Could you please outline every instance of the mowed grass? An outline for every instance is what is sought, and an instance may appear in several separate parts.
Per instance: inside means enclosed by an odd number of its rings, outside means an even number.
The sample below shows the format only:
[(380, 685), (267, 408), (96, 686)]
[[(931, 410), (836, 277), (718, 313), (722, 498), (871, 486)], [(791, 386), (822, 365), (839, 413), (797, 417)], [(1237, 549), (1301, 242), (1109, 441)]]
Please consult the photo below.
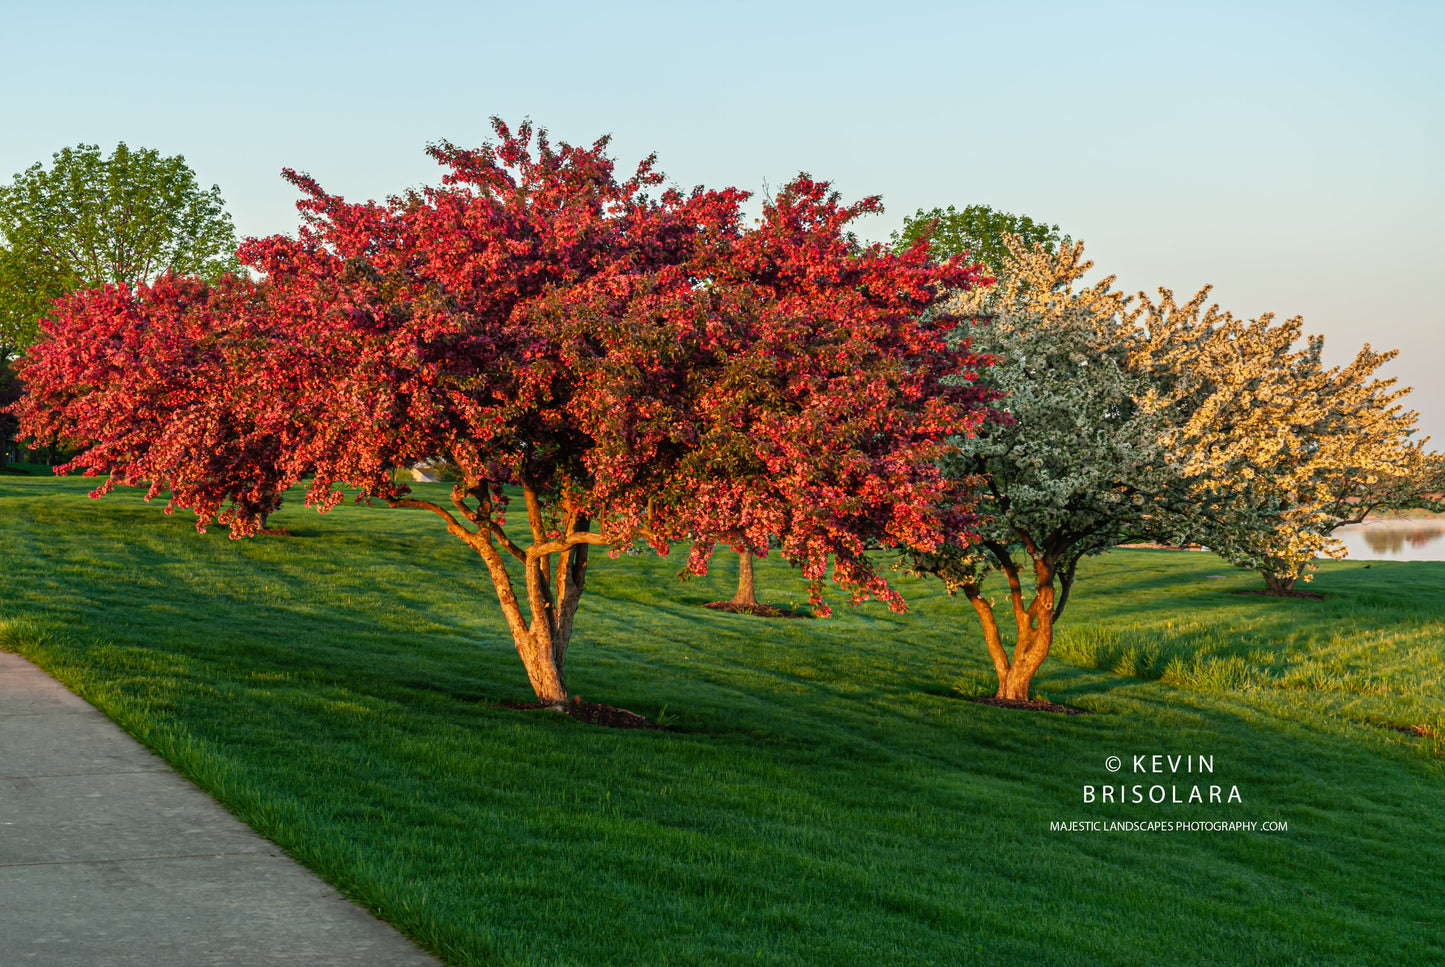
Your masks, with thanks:
[[(479, 561), (427, 514), (346, 505), (325, 516), (290, 505), (274, 519), (294, 536), (234, 542), (126, 493), (90, 502), (87, 481), (0, 477), (0, 647), (28, 656), (94, 703), (299, 860), (452, 964), (1419, 964), (1445, 961), (1445, 773), (1440, 736), (1445, 684), (1445, 564), (1326, 563), (1312, 586), (1326, 601), (1281, 601), (1237, 594), (1259, 580), (1200, 553), (1119, 550), (1087, 564), (1036, 690), (1094, 714), (1069, 717), (998, 710), (962, 698), (991, 691), (991, 673), (970, 608), (925, 582), (901, 579), (911, 612), (897, 616), (874, 604), (824, 620), (768, 620), (709, 611), (702, 603), (731, 596), (734, 565), (723, 553), (708, 578), (679, 583), (677, 557), (595, 555), (567, 669), (573, 692), (675, 724), (674, 732), (603, 730), (552, 713), (499, 708), (532, 697)], [(1239, 788), (1237, 804), (1085, 803), (1085, 786), (1120, 785)], [(1287, 823), (1286, 831), (1052, 831), (1052, 821)], [(1133, 774), (1134, 755), (1212, 756), (1213, 774)], [(771, 560), (758, 569), (763, 600), (785, 606), (806, 600), (800, 579)]]

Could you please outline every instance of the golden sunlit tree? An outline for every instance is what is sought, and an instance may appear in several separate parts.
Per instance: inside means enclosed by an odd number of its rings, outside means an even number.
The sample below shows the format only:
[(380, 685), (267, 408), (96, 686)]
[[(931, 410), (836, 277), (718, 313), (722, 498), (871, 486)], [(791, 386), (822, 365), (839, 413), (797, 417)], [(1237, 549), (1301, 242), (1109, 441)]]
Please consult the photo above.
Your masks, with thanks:
[(1304, 336), (1300, 316), (1278, 323), (1271, 313), (1246, 321), (1205, 303), (1208, 287), (1182, 305), (1162, 288), (1157, 302), (1141, 292), (1131, 318), (1147, 333), (1147, 342), (1135, 365), (1150, 371), (1153, 389), (1148, 405), (1167, 415), (1165, 442), (1197, 492), (1210, 495), (1212, 510), (1198, 539), (1235, 565), (1261, 571), (1269, 594), (1292, 595), (1299, 579), (1308, 580), (1317, 556), (1343, 557), (1344, 548), (1332, 531), (1375, 510), (1428, 504), (1431, 475), (1423, 439), (1415, 440), (1417, 415), (1399, 402), (1409, 390), (1376, 374), (1397, 352), (1376, 352), (1367, 344), (1346, 367), (1325, 367), (1322, 361), (1323, 336)]
[[(944, 464), (951, 475), (970, 478), (982, 495), (977, 542), (939, 554), (911, 554), (909, 568), (941, 577), (951, 593), (963, 592), (976, 612), (998, 679), (997, 698), (1028, 701), (1032, 680), (1047, 657), (1082, 559), (1126, 542), (1205, 543), (1236, 564), (1260, 569), (1274, 593), (1288, 593), (1318, 553), (1341, 553), (1333, 529), (1378, 507), (1419, 504), (1430, 487), (1440, 490), (1440, 462), (1412, 439), (1416, 416), (1398, 403), (1405, 392), (1374, 373), (1395, 354), (1364, 350), (1346, 367), (1327, 368), (1321, 363), (1322, 337), (1304, 337), (1299, 317), (1278, 323), (1271, 314), (1245, 321), (1207, 303), (1208, 287), (1181, 304), (1164, 288), (1156, 299), (1113, 292), (1112, 277), (1084, 287), (1083, 243), (1067, 243), (1054, 252), (1010, 235), (995, 286), (957, 294), (944, 310), (974, 323), (955, 334), (992, 359), (979, 384), (1000, 393), (1001, 417), (954, 441), (959, 451)], [(1001, 602), (985, 586), (993, 571), (1005, 578), (1007, 595)]]

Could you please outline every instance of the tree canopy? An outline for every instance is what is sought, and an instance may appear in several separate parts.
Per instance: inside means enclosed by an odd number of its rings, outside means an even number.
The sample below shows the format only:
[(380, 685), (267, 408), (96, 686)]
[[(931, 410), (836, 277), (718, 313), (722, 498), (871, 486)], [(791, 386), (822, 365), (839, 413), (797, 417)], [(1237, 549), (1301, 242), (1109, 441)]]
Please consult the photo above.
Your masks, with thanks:
[[(1363, 348), (1349, 366), (1327, 368), (1321, 363), (1322, 337), (1304, 337), (1299, 317), (1280, 323), (1269, 313), (1247, 321), (1207, 303), (1208, 286), (1181, 304), (1169, 290), (1126, 297), (1112, 290), (1112, 276), (1081, 290), (1077, 283), (1093, 264), (1082, 260), (1082, 244), (1065, 245), (1054, 253), (1010, 235), (996, 286), (957, 294), (945, 307), (980, 323), (970, 333), (976, 348), (994, 359), (979, 382), (1000, 392), (1007, 419), (984, 424), (960, 440), (944, 465), (955, 478), (977, 480), (982, 490), (978, 542), (910, 556), (914, 569), (940, 576), (952, 591), (963, 591), (978, 614), (999, 681), (998, 698), (1026, 700), (1031, 679), (1045, 659), (1081, 558), (1133, 540), (1205, 544), (1235, 564), (1261, 569), (1271, 590), (1285, 593), (1318, 553), (1339, 553), (1332, 529), (1381, 506), (1417, 506), (1439, 500), (1440, 461), (1413, 438), (1416, 415), (1399, 405), (1404, 391), (1373, 374), (1392, 355)], [(983, 584), (991, 571), (1003, 572), (1016, 628), (1010, 650)]]
[(1155, 374), (1154, 403), (1170, 411), (1166, 444), (1209, 495), (1224, 498), (1197, 538), (1232, 563), (1261, 571), (1271, 594), (1290, 593), (1299, 578), (1308, 580), (1317, 556), (1344, 556), (1344, 546), (1330, 535), (1342, 524), (1361, 521), (1372, 509), (1420, 507), (1432, 502), (1430, 460), (1416, 431), (1417, 413), (1405, 410), (1400, 401), (1409, 390), (1375, 374), (1396, 352), (1375, 352), (1367, 343), (1347, 366), (1326, 368), (1322, 361), (1324, 337), (1304, 334), (1300, 316), (1278, 323), (1270, 312), (1246, 321), (1212, 305), (1205, 309), (1208, 287), (1184, 304), (1176, 303), (1171, 292), (1161, 289), (1157, 301), (1140, 292), (1136, 314), (1147, 333), (1146, 364)]
[[(1146, 406), (1151, 385), (1148, 372), (1137, 366), (1143, 337), (1128, 310), (1130, 299), (1112, 289), (1113, 276), (1081, 289), (1078, 282), (1094, 264), (1083, 259), (1083, 243), (1068, 244), (1051, 253), (1041, 243), (1029, 248), (1012, 235), (995, 286), (955, 295), (946, 310), (979, 323), (967, 332), (978, 350), (990, 355), (994, 363), (980, 374), (983, 384), (1000, 392), (1006, 417), (955, 439), (958, 451), (944, 462), (955, 479), (977, 481), (981, 491), (979, 543), (911, 556), (915, 569), (939, 575), (952, 591), (962, 590), (978, 615), (999, 682), (998, 698), (1028, 700), (1031, 680), (1048, 655), (1055, 622), (1063, 613), (1080, 559), (1142, 534), (1179, 527), (1183, 519), (1198, 511), (1164, 442), (1160, 410)], [(992, 600), (983, 590), (991, 571), (1001, 571), (1008, 584), (1008, 606), (1016, 625), (1012, 649), (1002, 636)]]
[[(946, 289), (967, 289), (976, 275), (960, 258), (937, 263), (922, 253), (856, 248), (845, 227), (878, 200), (843, 205), (826, 184), (802, 176), (766, 205), (760, 226), (742, 230), (737, 190), (646, 193), (663, 182), (649, 157), (625, 180), (616, 176), (605, 138), (587, 148), (549, 141), (545, 132), (493, 122), (498, 140), (474, 151), (440, 143), (429, 150), (448, 170), (441, 185), (379, 203), (352, 204), (291, 171), (306, 219), (297, 236), (247, 241), (239, 254), (265, 277), (253, 290), (235, 281), (218, 290), (167, 278), (129, 294), (117, 289), (72, 302), (46, 325), (25, 375), (38, 387), (78, 386), (69, 400), (37, 390), (22, 412), (26, 431), (39, 434), (108, 401), (111, 429), (70, 467), (148, 481), (207, 522), (228, 506), (233, 536), (260, 526), (237, 483), (254, 476), (272, 493), (310, 476), (307, 502), (325, 511), (352, 489), (362, 498), (429, 512), (482, 557), (534, 691), (545, 703), (565, 703), (564, 663), (592, 547), (693, 545), (687, 568), (700, 573), (716, 540), (763, 550), (772, 538), (815, 584), (830, 575), (856, 595), (903, 604), (864, 552), (876, 543), (936, 550), (969, 537), (968, 496), (938, 469), (950, 433), (986, 418), (988, 394), (971, 383), (980, 362), (966, 346), (949, 344), (950, 317), (924, 315)], [(116, 325), (121, 367), (167, 328), (113, 321), (156, 317), (195, 327), (176, 342), (199, 354), (200, 384), (225, 385), (216, 408), (175, 424), (156, 397), (193, 388), (122, 382), (119, 373), (74, 379), (74, 347), (86, 334)], [(460, 479), (446, 501), (418, 496), (394, 480), (393, 468), (439, 456), (452, 462)], [(509, 530), (506, 510), (520, 496), (526, 528)], [(189, 310), (166, 310), (184, 289)], [(106, 313), (86, 308), (103, 298), (116, 301)]]
[(264, 426), (254, 402), (247, 398), (249, 380), (257, 368), (256, 350), (274, 340), (260, 290), (249, 279), (227, 276), (214, 283), (168, 275), (132, 291), (114, 286), (83, 290), (58, 299), (24, 368), (26, 392), (17, 411), (27, 435), (79, 449), (78, 457), (60, 470), (80, 469), (107, 475), (91, 496), (101, 496), (117, 485), (148, 485), (147, 498), (168, 494), (167, 513), (181, 506), (195, 510), (202, 520), (214, 519), (238, 533), (253, 531), (279, 504), (279, 439)]
[(1016, 236), (1027, 251), (1038, 244), (1051, 253), (1070, 239), (1060, 235), (1058, 226), (1037, 222), (1028, 216), (997, 211), (986, 205), (970, 205), (959, 212), (950, 204), (946, 209), (936, 207), (930, 210), (918, 209), (914, 216), (905, 218), (903, 228), (892, 236), (893, 246), (901, 251), (926, 237), (929, 255), (940, 260), (963, 255), (996, 273), (1002, 269), (1010, 254), (1007, 237)]
[(97, 146), (83, 144), (56, 152), (49, 170), (37, 162), (0, 189), (0, 349), (22, 350), (34, 340), (36, 322), (47, 310), (52, 299), (77, 290), (112, 285), (133, 288), (167, 273), (213, 278), (236, 267), (234, 231), (217, 186), (203, 191), (183, 156), (164, 157), (154, 149), (130, 149), (122, 141), (107, 159)]

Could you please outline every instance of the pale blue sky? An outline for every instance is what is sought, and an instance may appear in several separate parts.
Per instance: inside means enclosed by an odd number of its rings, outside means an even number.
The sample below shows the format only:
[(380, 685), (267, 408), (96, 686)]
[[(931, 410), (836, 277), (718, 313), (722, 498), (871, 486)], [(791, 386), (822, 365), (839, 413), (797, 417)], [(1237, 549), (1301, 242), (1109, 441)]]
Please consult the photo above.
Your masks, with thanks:
[(833, 181), (846, 196), (881, 193), (889, 212), (862, 226), (863, 234), (883, 239), (919, 206), (982, 203), (1060, 224), (1127, 290), (1166, 285), (1185, 295), (1212, 281), (1216, 300), (1237, 314), (1304, 314), (1307, 331), (1324, 333), (1330, 361), (1342, 361), (1364, 342), (1403, 350), (1387, 372), (1416, 387), (1410, 399), (1439, 450), (1445, 448), (1445, 323), (1438, 295), (1445, 220), (1445, 3), (803, 3), (376, 3), (126, 4), (0, 1), (0, 178), (70, 145), (126, 143), (184, 154), (205, 184), (219, 184), (242, 234), (270, 234), (295, 227), (294, 194), (276, 175), (284, 165), (308, 171), (334, 192), (379, 197), (438, 178), (422, 149), (430, 139), (480, 144), (490, 116), (530, 117), (564, 141), (586, 142), (609, 132), (622, 165), (656, 150), (663, 170), (682, 186), (777, 186), (801, 169)]

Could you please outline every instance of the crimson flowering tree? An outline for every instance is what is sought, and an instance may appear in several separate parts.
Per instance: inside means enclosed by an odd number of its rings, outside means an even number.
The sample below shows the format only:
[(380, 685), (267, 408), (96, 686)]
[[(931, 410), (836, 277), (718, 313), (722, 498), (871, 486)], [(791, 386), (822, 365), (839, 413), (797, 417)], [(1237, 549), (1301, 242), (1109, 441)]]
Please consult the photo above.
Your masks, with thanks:
[(692, 459), (708, 465), (694, 493), (697, 532), (720, 536), (742, 553), (739, 604), (747, 605), (752, 556), (765, 556), (773, 538), (786, 558), (799, 563), (812, 584), (812, 599), (822, 614), (821, 584), (831, 560), (834, 580), (854, 590), (854, 601), (874, 596), (901, 610), (902, 600), (873, 569), (864, 550), (871, 545), (906, 546), (964, 538), (974, 521), (967, 495), (946, 516), (938, 509), (961, 496), (936, 470), (953, 419), (958, 433), (968, 435), (983, 421), (989, 396), (973, 385), (980, 362), (962, 342), (951, 350), (944, 337), (959, 321), (941, 313), (925, 325), (919, 319), (947, 287), (972, 288), (979, 270), (961, 258), (931, 263), (924, 243), (897, 254), (879, 245), (860, 248), (847, 228), (857, 217), (882, 211), (876, 196), (845, 206), (826, 184), (802, 175), (764, 204), (761, 220), (704, 263), (709, 319), (730, 321), (716, 386), (700, 398), (701, 410), (685, 419), (705, 427), (705, 444)]
[(214, 519), (238, 532), (254, 532), (279, 505), (278, 438), (255, 422), (248, 381), (257, 345), (267, 342), (264, 305), (254, 284), (244, 278), (226, 277), (215, 283), (167, 275), (132, 292), (122, 285), (81, 291), (58, 299), (40, 323), (40, 337), (24, 361), (25, 393), (15, 408), (21, 435), (80, 449), (76, 457), (56, 470), (107, 476), (91, 496), (100, 497), (117, 485), (149, 484), (147, 499), (168, 492), (168, 513), (178, 506), (194, 509), (203, 522)]
[[(935, 469), (948, 435), (983, 419), (986, 401), (967, 381), (945, 386), (944, 377), (972, 374), (973, 356), (948, 344), (949, 319), (919, 320), (944, 288), (970, 285), (972, 271), (960, 262), (930, 264), (924, 251), (856, 250), (843, 228), (877, 201), (843, 207), (824, 185), (802, 177), (767, 208), (760, 226), (741, 230), (738, 190), (646, 193), (663, 181), (649, 157), (625, 181), (616, 176), (603, 139), (588, 147), (551, 143), (544, 134), (494, 121), (498, 141), (473, 151), (442, 143), (429, 151), (450, 170), (439, 186), (379, 203), (351, 204), (295, 172), (306, 220), (297, 236), (247, 241), (238, 255), (266, 275), (246, 365), (230, 365), (239, 410), (269, 448), (249, 451), (257, 475), (283, 488), (310, 474), (307, 502), (326, 511), (350, 488), (395, 507), (429, 511), (483, 559), (533, 689), (544, 703), (566, 703), (565, 656), (585, 581), (589, 548), (691, 542), (690, 571), (702, 573), (714, 541), (764, 551), (772, 538), (819, 588), (827, 573), (855, 594), (903, 606), (863, 552), (873, 542), (930, 548), (965, 539), (970, 521), (957, 487)], [(392, 468), (440, 455), (456, 466), (460, 479), (447, 501), (424, 500), (393, 480)], [(197, 508), (202, 524), (237, 493), (219, 477), (174, 499)], [(505, 512), (519, 492), (527, 527), (508, 530)], [(231, 512), (233, 535), (253, 532), (259, 522), (239, 508)]]

